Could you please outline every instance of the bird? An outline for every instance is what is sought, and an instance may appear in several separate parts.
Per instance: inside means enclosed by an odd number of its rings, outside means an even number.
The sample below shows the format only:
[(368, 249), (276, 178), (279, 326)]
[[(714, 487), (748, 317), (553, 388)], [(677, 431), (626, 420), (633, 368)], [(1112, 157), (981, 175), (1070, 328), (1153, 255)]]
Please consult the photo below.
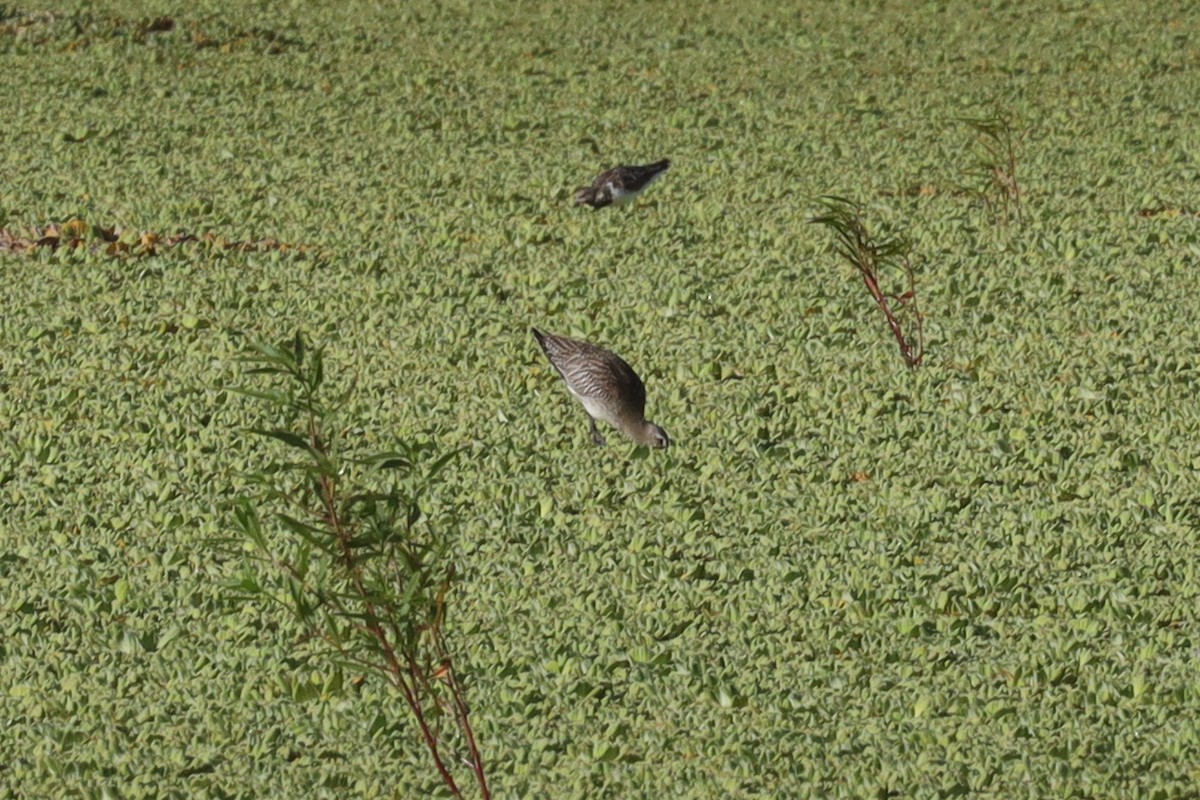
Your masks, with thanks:
[(597, 420), (608, 422), (638, 444), (655, 448), (666, 448), (671, 444), (667, 432), (644, 417), (646, 394), (644, 384), (628, 363), (613, 352), (584, 341), (544, 333), (533, 327), (532, 332), (551, 364), (561, 376), (572, 394), (581, 402), (589, 416), (591, 437), (596, 446), (607, 444), (596, 425)]
[(654, 163), (645, 165), (617, 166), (602, 173), (588, 186), (579, 188), (575, 194), (575, 205), (590, 205), (594, 210), (613, 204), (622, 204), (630, 202), (671, 167), (670, 159), (664, 159)]

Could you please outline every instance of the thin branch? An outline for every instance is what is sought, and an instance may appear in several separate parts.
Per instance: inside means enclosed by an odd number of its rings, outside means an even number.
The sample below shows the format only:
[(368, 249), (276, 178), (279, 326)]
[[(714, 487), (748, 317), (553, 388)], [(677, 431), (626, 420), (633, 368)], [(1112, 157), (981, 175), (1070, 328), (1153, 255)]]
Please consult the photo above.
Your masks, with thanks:
[[(997, 105), (989, 116), (980, 118), (960, 117), (956, 121), (969, 127), (975, 136), (975, 166), (966, 172), (980, 182), (978, 188), (965, 187), (981, 201), (994, 220), (1008, 222), (1011, 213), (1020, 225), (1023, 221), (1022, 202), (1023, 196), (1017, 175), (1019, 147), (1030, 130), (1022, 127), (1016, 114)], [(1002, 217), (998, 209), (1003, 209)]]
[[(300, 334), (282, 346), (258, 345), (245, 359), (251, 366), (247, 373), (287, 380), (286, 391), (246, 391), (246, 395), (259, 397), (283, 414), (284, 427), (254, 431), (306, 454), (304, 462), (271, 463), (254, 476), (268, 502), (279, 503), (294, 516), (279, 512), (274, 519), (296, 548), (285, 556), (269, 551), (254, 508), (247, 503), (239, 513), (239, 524), (257, 548), (252, 558), (272, 568), (276, 585), (261, 587), (256, 576), (252, 594), (289, 607), (308, 630), (311, 639), (320, 641), (338, 661), (381, 675), (400, 690), (444, 784), (455, 799), (464, 797), (450, 769), (460, 758), (470, 764), (484, 800), (491, 796), (461, 683), (449, 669), (450, 659), (442, 633), (446, 593), (454, 571), (441, 565), (446, 545), (437, 537), (425, 542), (417, 500), (423, 487), (403, 492), (395, 481), (387, 492), (343, 492), (344, 462), (326, 435), (325, 419), (329, 411), (318, 394), (324, 377), (322, 349), (307, 347)], [(385, 469), (412, 472), (419, 450), (402, 444), (400, 461), (386, 453), (378, 465)], [(457, 727), (471, 754), (464, 760), (453, 739), (442, 741), (447, 722)], [(435, 458), (424, 479), (430, 481), (459, 450)], [(431, 590), (445, 568), (438, 592)], [(375, 464), (374, 458), (348, 463)], [(323, 580), (335, 581), (329, 588), (318, 584)]]
[[(404, 677), (404, 672), (388, 637), (378, 620), (375, 607), (370, 599), (356, 565), (354, 555), (349, 545), (351, 537), (338, 514), (337, 507), (336, 482), (327, 475), (322, 475), (319, 481), (321, 489), (321, 500), (327, 516), (326, 521), (334, 532), (341, 549), (341, 556), (354, 587), (361, 597), (369, 619), (373, 620), (366, 627), (379, 643), (389, 664), (394, 686), (400, 688), (410, 709), (416, 717), (423, 736), (436, 766), (446, 786), (456, 798), (463, 798), (462, 794), (440, 755), (438, 741), (430, 729), (421, 704)], [(314, 451), (324, 448), (314, 416), (310, 417), (310, 435)]]
[[(915, 276), (907, 255), (909, 246), (907, 241), (899, 237), (876, 239), (870, 236), (862, 219), (862, 208), (856, 203), (841, 197), (827, 196), (821, 199), (826, 208), (826, 213), (809, 220), (833, 230), (836, 242), (833, 249), (858, 272), (873, 300), (883, 313), (907, 366), (911, 369), (920, 365), (923, 359), (922, 317), (916, 299)], [(909, 337), (881, 285), (881, 271), (888, 266), (897, 266), (904, 272), (908, 282), (907, 294), (912, 302), (901, 303), (913, 314), (915, 334)]]

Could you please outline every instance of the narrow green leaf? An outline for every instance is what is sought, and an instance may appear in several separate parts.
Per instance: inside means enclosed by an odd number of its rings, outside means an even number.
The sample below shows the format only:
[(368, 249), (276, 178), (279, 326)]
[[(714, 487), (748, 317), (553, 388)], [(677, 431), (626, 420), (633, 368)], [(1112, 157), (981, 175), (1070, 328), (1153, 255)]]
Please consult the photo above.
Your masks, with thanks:
[(310, 386), (310, 390), (314, 392), (320, 387), (324, 379), (324, 360), (322, 350), (318, 349), (313, 353)]
[(291, 403), (292, 399), (287, 393), (276, 390), (258, 390), (235, 387), (230, 387), (229, 391), (244, 396), (267, 401), (277, 405), (286, 405)]
[(252, 427), (246, 431), (264, 437), (274, 439), (290, 446), (310, 452), (312, 452), (312, 448), (310, 442), (304, 437), (293, 432), (277, 429), (267, 429)]
[(285, 513), (279, 513), (275, 516), (281, 524), (310, 544), (328, 553), (332, 545), (331, 541), (333, 536), (330, 531), (307, 524)]
[(295, 360), (291, 353), (279, 347), (263, 342), (255, 342), (250, 345), (252, 349), (257, 351), (259, 355), (259, 359), (275, 363), (290, 369), (295, 366)]
[(466, 449), (464, 446), (450, 451), (441, 456), (437, 459), (427, 468), (425, 479), (430, 480), (437, 476), (449, 463), (463, 453)]
[(264, 552), (268, 550), (266, 540), (262, 530), (261, 523), (256, 510), (252, 503), (247, 498), (240, 498), (236, 501), (234, 511), (237, 524), (247, 538), (260, 550)]

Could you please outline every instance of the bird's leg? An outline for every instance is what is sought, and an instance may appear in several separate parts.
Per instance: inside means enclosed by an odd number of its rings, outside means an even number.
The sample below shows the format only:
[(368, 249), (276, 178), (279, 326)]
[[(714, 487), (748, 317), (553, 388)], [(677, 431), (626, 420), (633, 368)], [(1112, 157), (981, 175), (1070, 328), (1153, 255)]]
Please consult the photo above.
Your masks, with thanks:
[(590, 421), (590, 429), (592, 441), (598, 446), (605, 446), (606, 441), (602, 434), (598, 430), (595, 419), (589, 417)]

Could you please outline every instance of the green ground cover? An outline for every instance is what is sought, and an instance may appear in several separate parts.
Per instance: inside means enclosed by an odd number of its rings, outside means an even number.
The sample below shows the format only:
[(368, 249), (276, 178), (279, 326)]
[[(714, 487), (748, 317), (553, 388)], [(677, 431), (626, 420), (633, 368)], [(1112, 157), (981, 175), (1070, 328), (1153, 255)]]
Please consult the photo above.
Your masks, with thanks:
[[(0, 250), (0, 793), (17, 797), (422, 797), (440, 787), (396, 694), (296, 652), (297, 630), (271, 610), (233, 602), (222, 587), (241, 567), (207, 545), (233, 528), (229, 504), (272, 447), (245, 434), (264, 409), (225, 388), (245, 383), (238, 357), (252, 340), (281, 340), (300, 328), (325, 345), (330, 382), (355, 388), (342, 415), (345, 439), (372, 451), (400, 439), (465, 450), (427, 501), (429, 520), (455, 531), (461, 575), (447, 632), (468, 683), (475, 723), (497, 797), (1069, 796), (1190, 797), (1200, 783), (1200, 421), (1196, 271), (1200, 253), (1200, 13), (1183, 3), (766, 3), (188, 3), (0, 4), (0, 228), (19, 239), (80, 218), (83, 246)], [(907, 371), (877, 309), (812, 217), (821, 194), (848, 196), (911, 240), (928, 345), (923, 367)], [(649, 414), (676, 442), (665, 453), (589, 445), (586, 422), (529, 335), (530, 325), (608, 345), (636, 366), (649, 387)], [(1002, 225), (958, 186), (971, 163), (972, 136), (955, 118), (983, 113), (998, 101), (1030, 127), (1020, 154), (1024, 223)], [(666, 157), (676, 165), (634, 207), (593, 212), (570, 208), (571, 191), (606, 165)], [(141, 233), (209, 240), (145, 248)]]

